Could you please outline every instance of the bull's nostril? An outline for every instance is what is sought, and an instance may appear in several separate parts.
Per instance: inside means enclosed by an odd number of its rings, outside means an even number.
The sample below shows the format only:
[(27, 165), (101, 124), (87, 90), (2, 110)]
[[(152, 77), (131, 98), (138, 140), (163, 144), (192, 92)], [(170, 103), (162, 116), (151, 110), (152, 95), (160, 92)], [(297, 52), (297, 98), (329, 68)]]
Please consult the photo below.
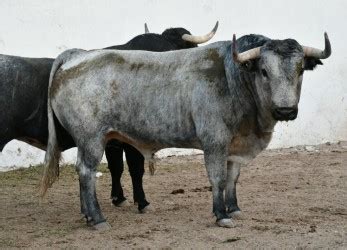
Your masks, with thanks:
[(276, 109), (276, 113), (284, 115), (288, 115), (294, 112), (296, 112), (296, 109), (292, 108), (276, 108), (275, 111)]
[(280, 120), (293, 120), (297, 117), (298, 109), (295, 107), (276, 107), (278, 108), (274, 108), (272, 112), (275, 119)]

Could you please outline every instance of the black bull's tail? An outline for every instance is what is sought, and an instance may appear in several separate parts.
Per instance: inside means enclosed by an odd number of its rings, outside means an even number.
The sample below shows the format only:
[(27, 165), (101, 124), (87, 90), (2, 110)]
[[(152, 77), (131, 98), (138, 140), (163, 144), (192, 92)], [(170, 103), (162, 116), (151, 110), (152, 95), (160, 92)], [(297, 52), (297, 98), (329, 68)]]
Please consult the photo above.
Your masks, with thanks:
[(48, 129), (49, 133), (46, 152), (45, 156), (44, 167), (44, 171), (43, 176), (41, 181), (40, 194), (42, 198), (45, 195), (48, 188), (52, 186), (52, 185), (57, 179), (59, 175), (59, 163), (61, 156), (61, 152), (59, 148), (54, 120), (54, 113), (52, 108), (50, 91), (53, 79), (57, 71), (61, 66), (63, 64), (68, 60), (77, 52), (82, 51), (82, 50), (73, 49), (64, 52), (57, 57), (53, 64), (51, 71), (49, 80), (48, 95), (48, 103), (47, 101), (48, 109)]

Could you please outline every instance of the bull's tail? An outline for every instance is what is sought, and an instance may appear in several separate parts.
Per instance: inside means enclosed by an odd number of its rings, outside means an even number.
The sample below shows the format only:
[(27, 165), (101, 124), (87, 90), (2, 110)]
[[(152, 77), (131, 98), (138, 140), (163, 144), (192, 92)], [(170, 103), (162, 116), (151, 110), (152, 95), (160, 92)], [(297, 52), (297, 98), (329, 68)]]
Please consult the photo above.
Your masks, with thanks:
[(48, 137), (47, 146), (44, 163), (44, 171), (43, 176), (41, 181), (40, 194), (42, 198), (46, 193), (48, 188), (51, 187), (54, 182), (58, 179), (59, 175), (59, 163), (61, 156), (61, 152), (59, 148), (57, 138), (55, 124), (54, 119), (54, 115), (51, 103), (50, 91), (53, 79), (56, 72), (63, 63), (64, 61), (62, 56), (59, 56), (54, 62), (50, 74), (48, 92), (47, 110), (48, 112), (48, 129), (49, 133)]
[(52, 108), (51, 97), (51, 88), (54, 76), (59, 68), (74, 55), (82, 51), (78, 49), (72, 49), (64, 52), (57, 57), (54, 62), (51, 69), (49, 81), (48, 92), (48, 100), (47, 104), (48, 116), (48, 129), (49, 133), (46, 152), (45, 157), (44, 167), (44, 171), (41, 183), (40, 192), (41, 197), (43, 197), (50, 186), (56, 181), (59, 176), (59, 163), (61, 156), (61, 152), (59, 148), (56, 132), (55, 124), (54, 119), (54, 113)]
[(41, 183), (40, 194), (42, 198), (45, 195), (48, 188), (52, 186), (52, 185), (57, 179), (59, 175), (59, 161), (61, 156), (61, 152), (59, 148), (56, 134), (56, 130), (54, 122), (54, 116), (50, 101), (48, 101), (48, 125), (49, 135), (47, 145), (44, 164), (44, 171)]

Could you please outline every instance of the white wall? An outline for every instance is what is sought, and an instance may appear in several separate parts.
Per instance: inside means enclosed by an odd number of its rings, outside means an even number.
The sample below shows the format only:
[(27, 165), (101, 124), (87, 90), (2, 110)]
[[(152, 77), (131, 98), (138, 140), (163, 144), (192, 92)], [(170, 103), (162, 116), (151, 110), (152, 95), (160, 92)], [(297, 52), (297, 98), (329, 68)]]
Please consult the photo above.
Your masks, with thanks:
[[(54, 57), (67, 48), (77, 47), (87, 49), (98, 48), (123, 43), (144, 31), (143, 23), (147, 22), (151, 31), (161, 33), (165, 28), (183, 26), (195, 34), (205, 33), (212, 28), (216, 20), (220, 21), (219, 30), (212, 42), (220, 40), (231, 40), (233, 32), (239, 37), (244, 34), (257, 33), (278, 39), (293, 38), (303, 44), (323, 48), (323, 32), (327, 31), (331, 40), (333, 52), (332, 56), (313, 72), (305, 73), (298, 118), (294, 122), (279, 124), (276, 128), (276, 133), (270, 147), (285, 147), (300, 144), (316, 144), (328, 141), (347, 140), (347, 75), (346, 61), (347, 49), (347, 34), (345, 25), (347, 25), (347, 1), (341, 0), (293, 0), (289, 1), (273, 0), (262, 1), (248, 0), (237, 1), (227, 0), (198, 0), (194, 1), (182, 0), (134, 0), (122, 1), (100, 0), (96, 1), (86, 0), (33, 0), (29, 1), (19, 0), (0, 0), (0, 53), (32, 57)], [(8, 144), (0, 155), (0, 168), (6, 166), (35, 164), (43, 160), (43, 152), (15, 141)], [(75, 152), (65, 155), (66, 159), (72, 161), (75, 157)]]

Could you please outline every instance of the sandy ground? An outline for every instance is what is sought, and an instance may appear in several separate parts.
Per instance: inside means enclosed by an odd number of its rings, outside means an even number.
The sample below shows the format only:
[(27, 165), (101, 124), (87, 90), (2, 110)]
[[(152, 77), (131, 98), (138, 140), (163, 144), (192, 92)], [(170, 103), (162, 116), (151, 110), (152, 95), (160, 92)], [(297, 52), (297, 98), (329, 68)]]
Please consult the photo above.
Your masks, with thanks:
[[(243, 248), (330, 248), (347, 249), (347, 143), (341, 143), (314, 147), (299, 147), (288, 149), (266, 151), (260, 155), (246, 168), (242, 169), (238, 192), (240, 206), (244, 214), (244, 219), (236, 221), (236, 227), (229, 229), (216, 227), (211, 211), (212, 202), (210, 188), (204, 167), (202, 155), (179, 157), (169, 157), (158, 162), (156, 174), (152, 176), (146, 173), (144, 181), (147, 198), (156, 210), (146, 214), (138, 214), (135, 205), (119, 208), (112, 206), (109, 198), (110, 192), (110, 176), (105, 166), (99, 166), (104, 175), (97, 180), (98, 198), (104, 213), (112, 227), (109, 231), (99, 232), (88, 228), (79, 214), (79, 199), (77, 175), (71, 166), (64, 167), (59, 181), (50, 189), (47, 197), (42, 202), (37, 196), (37, 188), (42, 168), (34, 167), (0, 174), (0, 248), (18, 247), (41, 248), (109, 248), (113, 247), (126, 248)], [(131, 202), (132, 192), (129, 175), (126, 170), (123, 180), (124, 190)], [(180, 194), (171, 194), (177, 189), (182, 189)]]

